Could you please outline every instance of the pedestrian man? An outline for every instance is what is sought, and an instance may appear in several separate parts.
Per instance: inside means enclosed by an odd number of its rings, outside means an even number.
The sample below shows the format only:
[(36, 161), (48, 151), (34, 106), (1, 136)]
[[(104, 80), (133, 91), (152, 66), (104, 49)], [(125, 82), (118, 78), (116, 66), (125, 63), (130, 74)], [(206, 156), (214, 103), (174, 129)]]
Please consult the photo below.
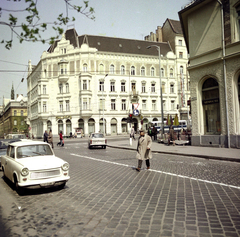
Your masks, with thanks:
[(175, 145), (174, 133), (174, 130), (171, 124), (169, 131), (168, 144), (169, 146), (171, 141), (173, 142), (173, 145)]
[(152, 131), (154, 139), (155, 140), (157, 140), (157, 130), (155, 126), (154, 125)]
[(130, 138), (133, 138), (135, 141), (135, 131), (133, 126), (131, 129)]
[(148, 131), (148, 135), (152, 138), (152, 129), (149, 125)]
[(60, 144), (58, 145), (63, 146), (63, 137), (62, 132), (61, 130), (59, 135), (60, 143), (59, 141)]
[(48, 143), (52, 145), (52, 149), (53, 147), (54, 149), (53, 140), (52, 130), (50, 129), (48, 137)]
[(140, 135), (138, 141), (137, 149), (137, 153), (136, 157), (138, 160), (138, 166), (135, 170), (139, 172), (141, 169), (143, 160), (147, 161), (146, 162), (147, 169), (150, 169), (150, 159), (152, 158), (152, 154), (151, 149), (152, 141), (151, 137), (147, 134), (145, 134), (143, 130), (140, 130)]
[(44, 142), (48, 142), (48, 134), (46, 130), (45, 129), (44, 138)]

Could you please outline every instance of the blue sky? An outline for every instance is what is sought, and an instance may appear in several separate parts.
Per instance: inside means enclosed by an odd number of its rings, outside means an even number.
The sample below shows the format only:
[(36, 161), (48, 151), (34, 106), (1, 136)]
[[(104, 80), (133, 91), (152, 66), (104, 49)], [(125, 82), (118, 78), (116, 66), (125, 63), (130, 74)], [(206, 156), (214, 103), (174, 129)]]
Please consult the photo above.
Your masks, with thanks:
[[(157, 26), (162, 26), (167, 18), (179, 21), (178, 14), (182, 7), (188, 4), (191, 0), (89, 0), (89, 5), (93, 7), (95, 11), (95, 21), (91, 20), (80, 14), (75, 13), (73, 10), (69, 10), (69, 16), (73, 16), (77, 19), (67, 27), (69, 28), (74, 27), (79, 35), (86, 34), (96, 35), (143, 40), (145, 36), (151, 32), (155, 32)], [(13, 84), (15, 90), (15, 94), (20, 94), (27, 95), (27, 68), (28, 60), (31, 60), (34, 66), (39, 62), (42, 52), (48, 50), (49, 44), (33, 43), (23, 42), (21, 45), (15, 37), (11, 51), (4, 48), (4, 44), (0, 44), (1, 57), (0, 58), (0, 105), (2, 105), (2, 97), (10, 98), (11, 89)], [(37, 2), (42, 22), (47, 21), (53, 21), (61, 12), (66, 13), (64, 0), (42, 0)], [(14, 2), (13, 0), (1, 0), (0, 7), (7, 9), (24, 9), (25, 5), (24, 0)], [(0, 42), (3, 38), (8, 40), (11, 34), (9, 29), (6, 26), (0, 25)], [(8, 13), (2, 11), (0, 22), (8, 19)], [(71, 3), (77, 5), (82, 5), (82, 1), (76, 0), (72, 0)], [(21, 78), (25, 78), (23, 83), (21, 83)], [(17, 69), (20, 72), (12, 72)], [(19, 14), (19, 19), (22, 19)]]

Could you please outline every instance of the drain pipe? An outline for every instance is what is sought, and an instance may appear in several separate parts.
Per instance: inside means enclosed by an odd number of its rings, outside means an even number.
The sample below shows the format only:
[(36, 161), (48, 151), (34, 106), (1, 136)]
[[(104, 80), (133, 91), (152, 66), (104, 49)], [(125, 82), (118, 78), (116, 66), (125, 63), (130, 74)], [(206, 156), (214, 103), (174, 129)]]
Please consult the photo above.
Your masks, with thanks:
[(222, 37), (222, 51), (223, 69), (224, 84), (225, 92), (225, 98), (226, 116), (226, 120), (227, 136), (228, 148), (230, 148), (230, 140), (229, 127), (228, 110), (227, 95), (227, 91), (226, 74), (226, 68), (225, 51), (225, 47), (224, 30), (224, 21), (223, 6), (222, 2), (219, 0), (217, 0), (220, 5), (221, 9), (221, 19)]

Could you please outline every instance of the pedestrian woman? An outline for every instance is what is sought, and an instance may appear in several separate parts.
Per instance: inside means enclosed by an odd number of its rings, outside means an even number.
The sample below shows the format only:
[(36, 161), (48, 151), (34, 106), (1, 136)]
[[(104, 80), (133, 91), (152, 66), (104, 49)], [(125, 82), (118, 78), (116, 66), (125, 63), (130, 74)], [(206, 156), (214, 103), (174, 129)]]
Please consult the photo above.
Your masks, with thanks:
[(53, 143), (53, 139), (52, 130), (50, 129), (48, 137), (48, 143), (52, 145), (52, 148), (54, 148)]
[(152, 158), (152, 154), (151, 149), (152, 141), (151, 137), (147, 134), (145, 134), (143, 130), (140, 130), (140, 135), (138, 141), (137, 149), (137, 153), (136, 157), (138, 160), (138, 167), (135, 169), (140, 172), (143, 160), (147, 161), (146, 162), (147, 169), (150, 169), (150, 159)]
[(63, 146), (62, 140), (63, 141), (62, 131), (61, 130), (59, 136), (60, 142), (60, 146)]

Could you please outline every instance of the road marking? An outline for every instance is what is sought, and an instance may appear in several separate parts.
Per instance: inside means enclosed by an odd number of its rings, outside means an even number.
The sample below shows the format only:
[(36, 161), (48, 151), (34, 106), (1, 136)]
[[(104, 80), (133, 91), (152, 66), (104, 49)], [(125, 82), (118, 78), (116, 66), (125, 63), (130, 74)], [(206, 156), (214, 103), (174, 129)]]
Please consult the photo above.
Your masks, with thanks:
[[(165, 172), (163, 171), (150, 169), (149, 171), (158, 173), (165, 174), (177, 177), (184, 178), (197, 181), (213, 184), (214, 184), (227, 187), (232, 188), (240, 189), (240, 187), (217, 182), (211, 181), (195, 178), (182, 175), (175, 174), (173, 173)], [(120, 163), (109, 161), (99, 159), (91, 157), (79, 155), (77, 154), (70, 153), (70, 155), (79, 157), (87, 159), (91, 159), (91, 160), (103, 162), (107, 163), (121, 166), (128, 167), (132, 168), (132, 166)]]

